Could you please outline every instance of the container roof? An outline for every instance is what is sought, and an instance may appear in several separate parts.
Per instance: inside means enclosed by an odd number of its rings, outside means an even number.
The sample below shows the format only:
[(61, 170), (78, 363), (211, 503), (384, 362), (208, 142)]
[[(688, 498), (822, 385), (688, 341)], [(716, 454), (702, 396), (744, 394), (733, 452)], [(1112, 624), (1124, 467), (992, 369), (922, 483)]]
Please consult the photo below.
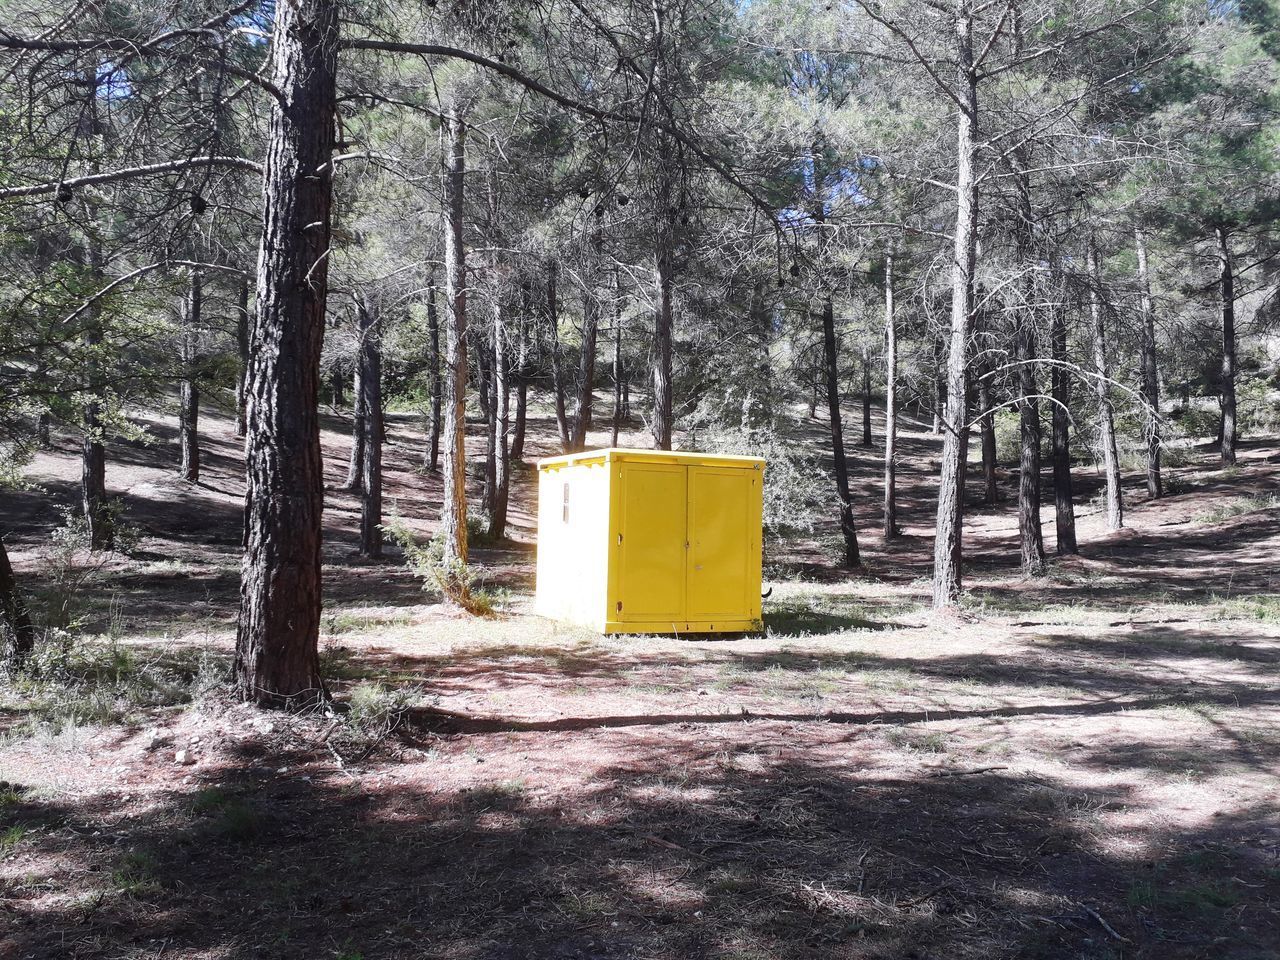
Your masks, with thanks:
[(603, 448), (547, 458), (538, 460), (538, 469), (550, 469), (582, 464), (624, 461), (667, 463), (691, 465), (709, 465), (750, 469), (763, 469), (765, 459), (759, 457), (689, 451), (677, 451), (624, 448)]

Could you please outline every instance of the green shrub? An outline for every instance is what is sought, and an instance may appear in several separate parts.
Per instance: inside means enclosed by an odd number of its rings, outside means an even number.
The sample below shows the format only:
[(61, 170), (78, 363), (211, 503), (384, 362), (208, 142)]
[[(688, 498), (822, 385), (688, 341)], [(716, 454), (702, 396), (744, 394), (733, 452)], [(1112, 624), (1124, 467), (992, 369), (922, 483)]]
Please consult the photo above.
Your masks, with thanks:
[(424, 545), (419, 542), (400, 517), (394, 517), (383, 529), (404, 551), (408, 568), (423, 582), (424, 589), (433, 590), (444, 599), (456, 604), (471, 613), (481, 616), (489, 616), (495, 613), (496, 602), (493, 596), (477, 588), (478, 578), (472, 568), (460, 561), (446, 561), (445, 556), (445, 540), (438, 533)]

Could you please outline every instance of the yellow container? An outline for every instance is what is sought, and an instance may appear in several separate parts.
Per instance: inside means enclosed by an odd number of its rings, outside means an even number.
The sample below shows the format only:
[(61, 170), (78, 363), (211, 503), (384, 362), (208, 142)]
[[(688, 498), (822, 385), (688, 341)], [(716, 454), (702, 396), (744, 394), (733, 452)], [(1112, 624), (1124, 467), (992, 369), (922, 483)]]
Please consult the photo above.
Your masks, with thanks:
[(540, 460), (535, 612), (606, 633), (677, 633), (740, 632), (761, 628), (762, 496), (765, 462), (760, 458), (681, 452), (611, 448)]

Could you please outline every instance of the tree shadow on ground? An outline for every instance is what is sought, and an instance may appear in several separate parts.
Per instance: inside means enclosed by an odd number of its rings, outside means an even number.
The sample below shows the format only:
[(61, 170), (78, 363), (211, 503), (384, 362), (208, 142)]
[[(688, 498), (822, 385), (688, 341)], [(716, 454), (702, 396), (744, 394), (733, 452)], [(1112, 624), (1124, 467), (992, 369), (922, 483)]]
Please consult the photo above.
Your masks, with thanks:
[(549, 791), (514, 779), (443, 789), (381, 777), (277, 774), (304, 757), (270, 755), (242, 743), (188, 787), (177, 783), (156, 797), (144, 817), (125, 818), (112, 797), (37, 799), (16, 786), (4, 802), (5, 824), (24, 831), (16, 848), (33, 865), (25, 877), (10, 877), (3, 907), (8, 955), (24, 958), (213, 955), (221, 957), (449, 957), (461, 960), (800, 958), (1161, 958), (1268, 959), (1280, 930), (1269, 899), (1276, 806), (1228, 809), (1200, 828), (1171, 829), (1154, 817), (1119, 850), (1109, 841), (1108, 814), (1136, 802), (1123, 786), (1086, 790), (1044, 778), (1024, 779), (993, 768), (877, 775), (868, 744), (850, 743), (842, 756), (817, 760), (799, 755), (784, 738), (743, 742), (726, 754), (722, 744), (673, 743), (658, 732), (630, 742), (627, 763), (602, 766), (582, 782)]

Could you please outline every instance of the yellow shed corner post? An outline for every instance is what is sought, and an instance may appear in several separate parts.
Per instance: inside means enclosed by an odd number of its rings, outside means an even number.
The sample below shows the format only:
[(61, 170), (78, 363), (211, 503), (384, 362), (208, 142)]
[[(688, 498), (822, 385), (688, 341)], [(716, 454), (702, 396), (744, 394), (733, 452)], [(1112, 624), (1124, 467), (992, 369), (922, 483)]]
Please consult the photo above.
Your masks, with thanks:
[(761, 528), (765, 461), (758, 458), (684, 452), (611, 449), (540, 461), (538, 559), (536, 612), (608, 633), (674, 633), (745, 632), (761, 628)]

